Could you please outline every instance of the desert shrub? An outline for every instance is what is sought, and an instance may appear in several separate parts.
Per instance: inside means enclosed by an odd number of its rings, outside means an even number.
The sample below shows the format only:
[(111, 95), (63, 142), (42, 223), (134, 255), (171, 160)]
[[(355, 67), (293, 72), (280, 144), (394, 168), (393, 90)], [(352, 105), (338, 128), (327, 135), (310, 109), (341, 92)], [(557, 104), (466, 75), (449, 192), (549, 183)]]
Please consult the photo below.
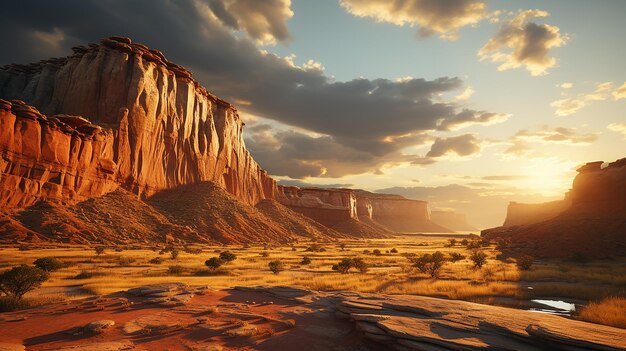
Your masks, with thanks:
[(12, 296), (0, 296), (0, 312), (9, 312), (13, 311), (26, 309), (32, 307), (32, 305), (29, 299), (18, 299)]
[(437, 278), (440, 274), (442, 269), (446, 262), (445, 256), (442, 252), (438, 251), (432, 254), (424, 254), (413, 259), (413, 266), (423, 273), (430, 275), (433, 278)]
[(477, 249), (481, 247), (481, 242), (477, 240), (471, 240), (473, 241), (469, 241), (466, 247), (469, 249)]
[(364, 261), (363, 259), (359, 258), (353, 258), (352, 261), (352, 267), (356, 268), (358, 270), (362, 273), (366, 273), (369, 267), (368, 266)]
[(390, 253), (395, 253), (393, 254), (398, 253), (398, 250), (396, 248), (392, 248), (390, 251)]
[(180, 265), (172, 265), (168, 267), (168, 273), (172, 275), (177, 275), (181, 274), (185, 272), (185, 267), (184, 267)]
[(21, 265), (0, 273), (0, 290), (5, 294), (13, 297), (18, 300), (21, 300), (24, 294), (41, 286), (41, 284), (49, 279), (49, 273), (39, 268), (25, 265)]
[(56, 271), (66, 266), (65, 265), (64, 263), (58, 259), (54, 257), (43, 257), (45, 258), (40, 258), (35, 260), (34, 263), (35, 266), (45, 271), (50, 272)]
[(92, 272), (83, 270), (71, 278), (71, 279), (75, 279), (79, 280), (84, 279), (89, 279), (95, 276), (96, 275)]
[(269, 261), (268, 268), (275, 274), (279, 274), (280, 272), (285, 270), (284, 264), (279, 260), (275, 260), (270, 262)]
[(205, 261), (205, 265), (211, 270), (214, 271), (218, 269), (222, 264), (222, 260), (218, 257), (213, 257)]
[(164, 259), (160, 257), (156, 257), (154, 258), (150, 260), (149, 259), (149, 263), (154, 264), (161, 264), (164, 260)]
[(348, 273), (349, 270), (352, 266), (352, 260), (349, 258), (343, 258), (336, 266), (338, 271), (343, 274)]
[(260, 253), (260, 256), (263, 257), (269, 257), (269, 253), (268, 251), (264, 251)]
[(343, 251), (344, 251), (346, 247), (345, 243), (341, 243), (339, 246), (342, 252)]
[(457, 244), (457, 240), (454, 238), (452, 238), (448, 240), (449, 245), (451, 246), (455, 246)]
[(171, 249), (170, 252), (171, 258), (172, 260), (176, 260), (179, 256), (180, 255), (180, 251), (177, 249)]
[(467, 239), (462, 239), (460, 243), (461, 243), (462, 246), (467, 246), (469, 242)]
[(371, 252), (376, 256), (380, 256), (382, 255), (381, 250), (377, 249), (375, 249)]
[(315, 243), (311, 245), (306, 249), (306, 251), (313, 252), (324, 252), (327, 250), (320, 245), (320, 244)]
[(185, 252), (190, 254), (197, 255), (202, 253), (202, 249), (200, 248), (186, 247), (182, 250)]
[(485, 281), (492, 281), (495, 276), (495, 271), (491, 267), (487, 266), (482, 269), (482, 276)]
[(472, 261), (474, 267), (477, 268), (481, 268), (487, 261), (487, 256), (483, 251), (479, 250), (475, 249), (477, 250), (473, 250), (470, 256), (470, 260)]
[(311, 259), (307, 256), (303, 257), (301, 262), (300, 263), (300, 264), (305, 265), (307, 265), (311, 263)]
[(366, 250), (368, 249), (364, 250), (363, 249), (363, 254), (369, 254), (370, 252), (370, 250)]
[(447, 259), (451, 262), (457, 262), (462, 260), (466, 258), (465, 256), (460, 253), (456, 252), (453, 252), (449, 254), (449, 259)]
[(291, 249), (293, 252), (297, 251), (297, 248), (294, 246), (292, 246)]
[(113, 250), (116, 252), (123, 252), (123, 249), (119, 247), (118, 247)]
[(491, 240), (487, 238), (482, 238), (480, 241), (480, 245), (483, 247), (487, 247), (491, 245)]
[(523, 255), (517, 259), (516, 264), (519, 269), (525, 271), (530, 270), (532, 266), (534, 263), (535, 258), (533, 256), (527, 255)]
[(96, 254), (96, 256), (99, 256), (105, 252), (106, 248), (103, 246), (96, 246), (94, 249), (94, 250)]
[(332, 270), (334, 271), (338, 271), (339, 269), (339, 268), (338, 264), (333, 264), (331, 267)]
[(339, 263), (333, 266), (333, 270), (336, 270), (344, 274), (348, 273), (351, 268), (354, 268), (358, 270), (363, 273), (367, 272), (369, 266), (360, 258), (343, 258)]
[(219, 254), (219, 259), (223, 261), (224, 262), (231, 262), (235, 260), (236, 260), (237, 256), (229, 251), (224, 251)]
[(135, 262), (136, 261), (134, 258), (130, 257), (119, 257), (117, 262), (119, 266), (123, 267), (127, 267), (132, 266)]
[(626, 298), (622, 297), (610, 297), (598, 302), (593, 302), (583, 308), (580, 313), (579, 318), (588, 322), (612, 326), (614, 327), (626, 329)]

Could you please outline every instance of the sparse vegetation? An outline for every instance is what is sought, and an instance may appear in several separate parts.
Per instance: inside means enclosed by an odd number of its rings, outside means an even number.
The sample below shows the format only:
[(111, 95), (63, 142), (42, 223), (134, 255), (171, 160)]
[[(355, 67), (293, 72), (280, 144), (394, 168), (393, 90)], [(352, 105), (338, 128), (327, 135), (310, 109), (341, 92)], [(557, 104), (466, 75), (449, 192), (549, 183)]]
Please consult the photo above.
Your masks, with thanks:
[(588, 322), (606, 325), (626, 329), (626, 297), (610, 297), (597, 302), (593, 302), (583, 308), (579, 316), (580, 319)]
[(423, 273), (430, 275), (431, 278), (437, 278), (440, 274), (442, 269), (446, 262), (445, 256), (441, 251), (437, 251), (432, 254), (424, 254), (413, 259), (412, 262), (413, 266)]
[(375, 249), (372, 251), (373, 255), (377, 256), (381, 256), (382, 255), (381, 250), (377, 249)]
[(279, 260), (276, 260), (269, 262), (268, 266), (270, 271), (275, 274), (279, 274), (281, 272), (285, 270), (284, 264)]
[(352, 267), (358, 270), (362, 273), (366, 273), (368, 269), (368, 265), (364, 261), (363, 259), (359, 258), (344, 258), (337, 264), (332, 267), (333, 270), (336, 270), (343, 274), (347, 274)]
[(517, 267), (521, 270), (526, 271), (530, 270), (535, 260), (533, 256), (527, 255), (523, 255), (517, 259), (516, 263)]
[(94, 249), (94, 250), (96, 254), (96, 256), (100, 256), (101, 255), (105, 252), (106, 248), (103, 246), (96, 246)]
[(453, 252), (449, 254), (449, 258), (447, 259), (451, 262), (457, 262), (465, 259), (466, 257), (460, 253), (456, 252)]
[(222, 260), (218, 257), (213, 257), (205, 261), (205, 264), (209, 269), (210, 270), (214, 271), (221, 267), (222, 263)]
[(308, 256), (304, 256), (306, 257), (303, 257), (301, 262), (299, 263), (303, 265), (307, 265), (311, 264), (311, 260)]
[(390, 251), (390, 253), (396, 254), (397, 252), (398, 254), (398, 250), (396, 248), (392, 248)]
[(474, 267), (480, 269), (481, 267), (487, 263), (487, 256), (485, 252), (477, 249), (474, 249), (469, 257), (472, 262)]
[(226, 263), (231, 262), (237, 259), (237, 256), (231, 252), (229, 251), (225, 251), (220, 253), (219, 258), (222, 261)]
[(180, 253), (181, 252), (177, 249), (174, 248), (170, 250), (171, 259), (174, 260), (175, 260), (179, 257)]
[(185, 267), (184, 267), (180, 265), (172, 265), (168, 267), (168, 273), (171, 275), (179, 275), (185, 272), (186, 271)]
[(58, 270), (64, 267), (65, 265), (63, 262), (58, 259), (54, 257), (43, 257), (45, 258), (40, 258), (34, 261), (34, 265), (39, 268), (47, 272), (53, 272)]
[(164, 259), (160, 257), (156, 257), (150, 260), (149, 261), (150, 264), (160, 264), (164, 262)]
[(17, 300), (21, 300), (24, 295), (30, 291), (36, 289), (49, 279), (49, 273), (37, 267), (22, 265), (0, 273), (0, 291), (9, 296)]

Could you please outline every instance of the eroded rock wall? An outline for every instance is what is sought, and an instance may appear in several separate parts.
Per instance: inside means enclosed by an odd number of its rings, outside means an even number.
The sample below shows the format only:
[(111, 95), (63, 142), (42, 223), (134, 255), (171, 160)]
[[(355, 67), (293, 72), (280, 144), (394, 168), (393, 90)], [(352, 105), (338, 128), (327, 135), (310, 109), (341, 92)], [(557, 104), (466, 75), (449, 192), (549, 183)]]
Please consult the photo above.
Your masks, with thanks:
[(555, 217), (567, 209), (571, 205), (571, 201), (568, 198), (563, 200), (553, 201), (544, 203), (530, 204), (526, 203), (510, 202), (507, 208), (507, 215), (503, 226), (511, 226), (536, 223), (550, 219)]
[[(102, 195), (119, 184), (137, 194), (148, 196), (160, 190), (203, 181), (214, 181), (242, 201), (253, 205), (265, 198), (272, 198), (276, 189), (275, 181), (254, 161), (245, 147), (242, 135), (243, 123), (234, 107), (211, 94), (191, 78), (191, 73), (167, 60), (163, 54), (127, 39), (114, 37), (88, 47), (76, 47), (72, 56), (26, 65), (11, 65), (0, 68), (0, 97), (7, 99), (21, 99), (50, 115), (63, 114), (78, 115), (103, 128), (102, 134), (83, 144), (74, 136), (54, 131), (49, 125), (17, 118), (3, 111), (3, 138), (1, 142), (3, 182), (1, 204), (27, 206), (38, 198), (68, 199)], [(66, 173), (83, 181), (73, 184), (69, 179), (59, 188), (45, 176), (41, 177), (40, 172), (57, 172), (67, 164), (71, 166)], [(97, 171), (101, 156), (114, 173)]]

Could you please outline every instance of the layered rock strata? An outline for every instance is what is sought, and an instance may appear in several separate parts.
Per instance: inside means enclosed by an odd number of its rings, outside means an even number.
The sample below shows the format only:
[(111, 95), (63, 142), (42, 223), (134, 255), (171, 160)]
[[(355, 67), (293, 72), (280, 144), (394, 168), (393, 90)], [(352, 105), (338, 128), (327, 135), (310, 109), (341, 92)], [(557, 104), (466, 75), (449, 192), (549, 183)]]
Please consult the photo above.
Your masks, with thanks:
[[(253, 205), (262, 199), (274, 197), (275, 183), (251, 157), (244, 144), (242, 134), (243, 123), (232, 105), (210, 93), (193, 79), (189, 71), (167, 60), (162, 53), (125, 38), (113, 37), (87, 47), (75, 47), (73, 55), (26, 65), (11, 65), (0, 68), (0, 97), (7, 99), (20, 99), (35, 107), (29, 107), (17, 101), (0, 103), (2, 141), (0, 145), (2, 181), (0, 203), (6, 206), (27, 206), (40, 198), (73, 201), (101, 195), (120, 186), (135, 193), (148, 196), (160, 190), (202, 181), (214, 181), (245, 203)], [(38, 113), (37, 108), (51, 118)]]

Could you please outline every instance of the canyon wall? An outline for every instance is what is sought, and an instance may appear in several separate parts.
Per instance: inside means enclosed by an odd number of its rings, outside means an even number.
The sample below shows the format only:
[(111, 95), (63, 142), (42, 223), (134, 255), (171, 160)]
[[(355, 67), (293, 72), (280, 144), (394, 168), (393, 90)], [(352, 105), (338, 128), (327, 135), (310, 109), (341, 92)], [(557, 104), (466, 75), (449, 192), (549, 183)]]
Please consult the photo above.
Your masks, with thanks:
[(507, 215), (503, 226), (511, 226), (536, 223), (550, 219), (555, 217), (567, 209), (571, 204), (570, 198), (543, 203), (530, 204), (514, 202), (510, 202), (507, 208)]
[(483, 230), (481, 234), (488, 238), (502, 238), (511, 243), (511, 249), (544, 257), (566, 257), (581, 253), (590, 257), (600, 257), (623, 256), (626, 251), (626, 157), (602, 167), (603, 162), (591, 162), (579, 168), (571, 189), (566, 198), (572, 204), (566, 209), (552, 218), (535, 223), (507, 226)]
[(328, 226), (335, 226), (342, 222), (349, 220), (359, 221), (369, 225), (375, 225), (384, 227), (394, 232), (406, 232), (411, 233), (432, 231), (437, 232), (450, 232), (450, 230), (436, 225), (430, 221), (428, 206), (428, 202), (408, 199), (398, 195), (377, 194), (361, 190), (346, 189), (302, 188), (291, 186), (279, 186), (277, 200), (292, 209)]
[[(0, 145), (2, 181), (0, 204), (7, 206), (26, 206), (41, 198), (71, 201), (104, 194), (119, 185), (139, 195), (148, 196), (160, 190), (203, 181), (214, 181), (245, 203), (253, 205), (265, 198), (273, 198), (277, 185), (252, 158), (244, 145), (242, 134), (243, 123), (233, 106), (209, 93), (193, 79), (187, 70), (168, 61), (162, 53), (132, 42), (127, 38), (113, 37), (87, 47), (75, 47), (73, 55), (26, 65), (11, 65), (0, 68), (0, 97), (9, 100), (19, 98), (50, 116), (62, 114), (75, 116), (72, 123), (59, 123), (60, 117), (42, 117), (38, 114), (20, 113), (14, 104), (2, 103), (2, 138)], [(89, 125), (87, 132), (80, 131), (80, 122)]]

